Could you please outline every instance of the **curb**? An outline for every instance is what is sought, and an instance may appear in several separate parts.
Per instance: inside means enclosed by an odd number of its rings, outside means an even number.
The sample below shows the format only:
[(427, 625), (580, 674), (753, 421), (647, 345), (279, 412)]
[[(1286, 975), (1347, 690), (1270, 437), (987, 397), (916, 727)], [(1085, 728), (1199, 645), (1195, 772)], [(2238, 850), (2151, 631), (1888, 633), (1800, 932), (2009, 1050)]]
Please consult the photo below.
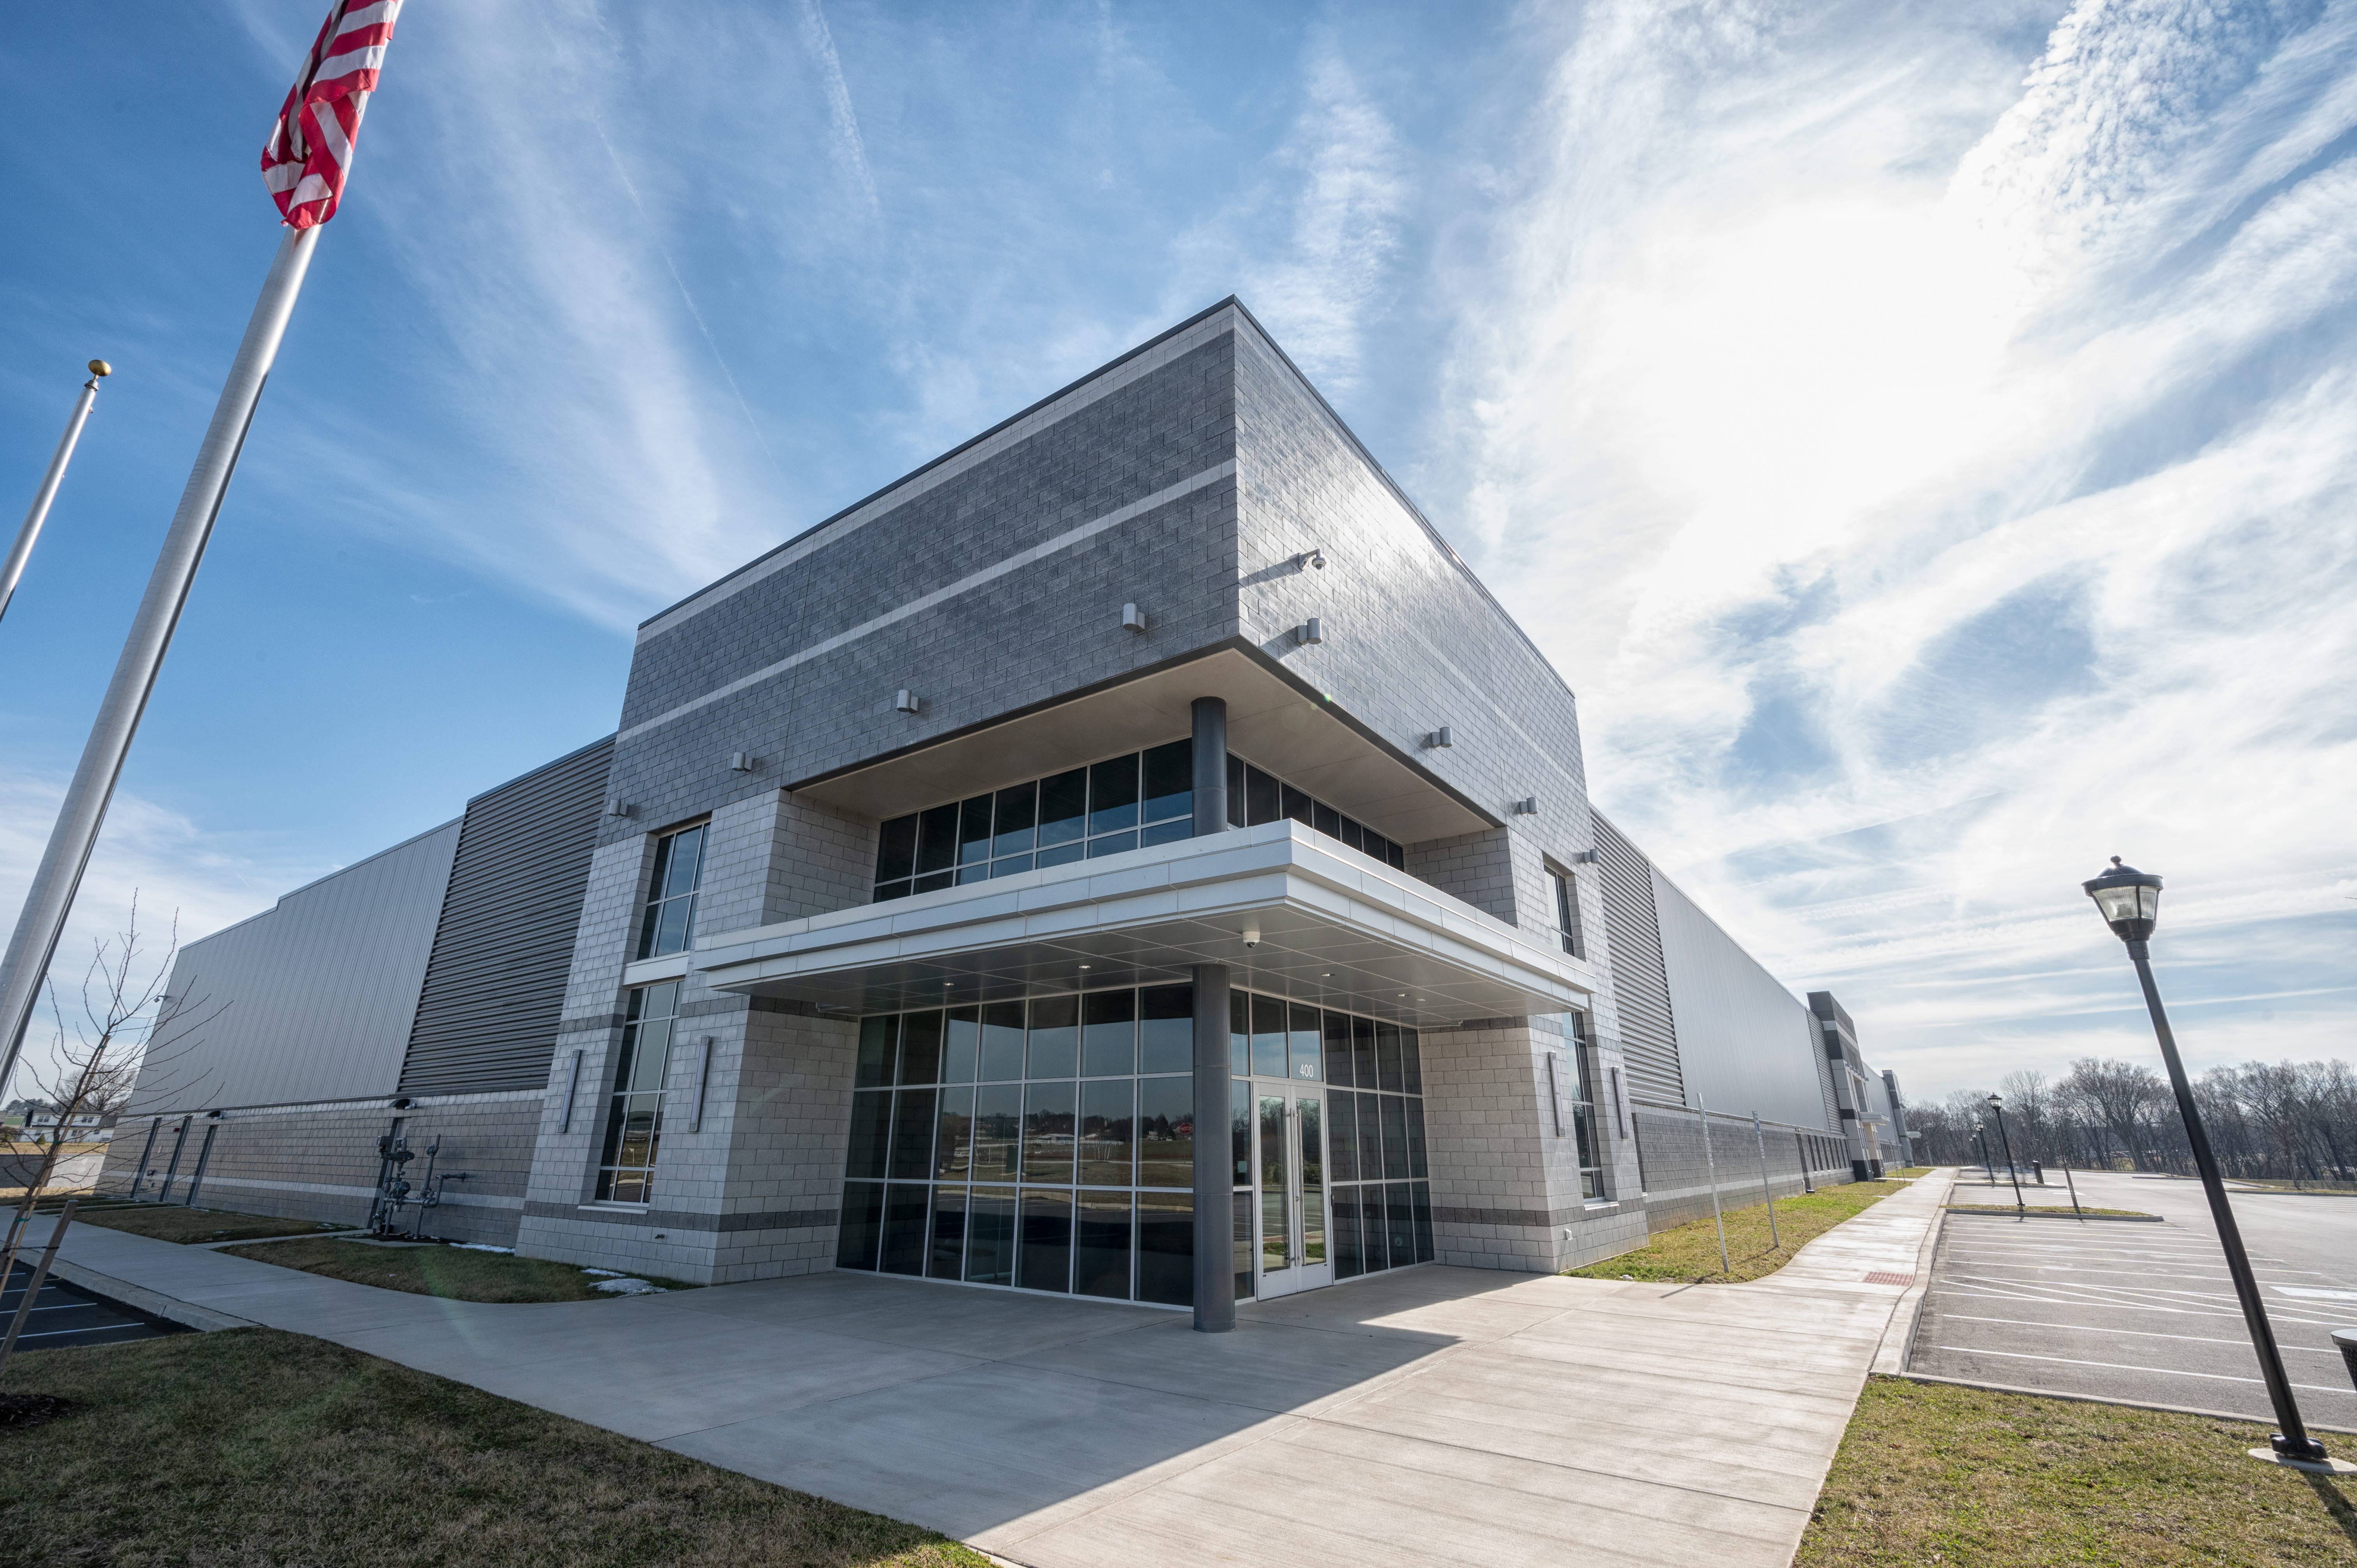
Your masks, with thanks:
[[(2213, 1409), (2100, 1397), (2083, 1393), (2065, 1392), (1937, 1375), (1903, 1372), (1889, 1374), (1910, 1382), (1960, 1387), (2037, 1398), (2099, 1404), (2231, 1421), (2248, 1425), (2265, 1427), (2272, 1424), (2272, 1417), (2219, 1411)], [(2357, 1436), (2357, 1429), (2312, 1421), (2304, 1421), (2311, 1429)]]
[[(1943, 1192), (1934, 1208), (1932, 1219), (1919, 1248), (1914, 1269), (1915, 1281), (1898, 1300), (1868, 1370), (1869, 1375), (1903, 1375), (1930, 1283), (1933, 1257), (1949, 1212), (1946, 1205), (1947, 1194)], [(1910, 1178), (1919, 1183), (1941, 1178), (1932, 1176)], [(1953, 1174), (1948, 1177), (1948, 1191), (1953, 1191), (1954, 1181)]]
[(52, 1265), (52, 1273), (67, 1283), (142, 1314), (168, 1320), (203, 1332), (262, 1326), (253, 1322), (182, 1301), (59, 1258)]
[(2056, 1209), (2040, 1208), (2009, 1211), (1975, 1208), (1958, 1208), (1943, 1205), (1943, 1212), (1960, 1212), (1980, 1218), (1998, 1219), (2012, 1218), (2058, 1219), (2086, 1222), (2166, 1223), (2165, 1217), (2155, 1215), (2113, 1215), (2083, 1214)]

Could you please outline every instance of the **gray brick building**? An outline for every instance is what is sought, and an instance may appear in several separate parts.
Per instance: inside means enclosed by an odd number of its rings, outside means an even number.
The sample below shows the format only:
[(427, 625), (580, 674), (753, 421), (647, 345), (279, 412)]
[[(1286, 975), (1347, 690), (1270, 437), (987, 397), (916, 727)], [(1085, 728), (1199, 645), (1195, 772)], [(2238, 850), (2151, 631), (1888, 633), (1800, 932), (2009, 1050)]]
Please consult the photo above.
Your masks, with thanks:
[(616, 734), (470, 801), (463, 816), (185, 950), (172, 991), (226, 1004), (196, 1053), (202, 1072), (141, 1085), (107, 1180), (170, 1200), (357, 1219), (382, 1207), (391, 1146), (436, 1162), (429, 1233), (513, 1244), (527, 1254), (716, 1283), (837, 1267), (1189, 1307), (1217, 1329), (1233, 1304), (1430, 1262), (1544, 1271), (1609, 1255), (1708, 1207), (1713, 1185), (1747, 1195), (1872, 1175), (1897, 1115), (1832, 997), (1794, 1000), (1589, 805), (1573, 692), (1244, 309), (1232, 299), (1204, 312), (651, 618), (640, 629)]

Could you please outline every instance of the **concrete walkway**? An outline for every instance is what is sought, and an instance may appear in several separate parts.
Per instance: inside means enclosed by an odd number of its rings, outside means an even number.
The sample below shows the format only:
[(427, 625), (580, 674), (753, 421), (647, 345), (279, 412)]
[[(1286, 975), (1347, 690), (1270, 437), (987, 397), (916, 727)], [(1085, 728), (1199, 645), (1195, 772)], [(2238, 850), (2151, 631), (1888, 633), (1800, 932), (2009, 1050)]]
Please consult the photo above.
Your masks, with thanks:
[(932, 1527), (1032, 1568), (1469, 1564), (1703, 1564), (1717, 1568), (1788, 1564), (1861, 1386), (1909, 1287), (1864, 1276), (1915, 1273), (1947, 1181), (1929, 1179), (1813, 1243), (1780, 1274), (1750, 1285), (1681, 1287), (1422, 1267), (1242, 1309), (1232, 1335), (1194, 1335), (1182, 1314), (840, 1273), (606, 1302), (535, 1305), (464, 1304), (369, 1288), (91, 1227), (70, 1233), (64, 1253), (81, 1268), (231, 1316), (327, 1338), (797, 1488)]

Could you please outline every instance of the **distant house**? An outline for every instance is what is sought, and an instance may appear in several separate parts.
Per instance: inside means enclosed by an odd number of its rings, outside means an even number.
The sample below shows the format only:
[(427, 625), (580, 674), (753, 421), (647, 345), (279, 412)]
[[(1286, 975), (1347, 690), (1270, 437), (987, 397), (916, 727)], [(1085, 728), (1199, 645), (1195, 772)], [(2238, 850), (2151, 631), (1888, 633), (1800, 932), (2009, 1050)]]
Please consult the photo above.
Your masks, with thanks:
[[(112, 1140), (118, 1119), (118, 1112), (108, 1111), (78, 1112), (64, 1119), (62, 1137), (67, 1142), (96, 1142)], [(59, 1136), (60, 1120), (57, 1108), (43, 1105), (27, 1110), (23, 1126), (27, 1134), (45, 1139)]]

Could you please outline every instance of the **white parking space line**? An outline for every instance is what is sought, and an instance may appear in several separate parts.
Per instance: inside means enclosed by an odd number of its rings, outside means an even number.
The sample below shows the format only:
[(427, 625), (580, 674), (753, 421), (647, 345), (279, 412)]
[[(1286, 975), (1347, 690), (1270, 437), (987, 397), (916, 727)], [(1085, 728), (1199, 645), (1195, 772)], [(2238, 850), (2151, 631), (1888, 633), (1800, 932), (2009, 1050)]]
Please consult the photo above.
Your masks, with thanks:
[[(2260, 1383), (2264, 1380), (2259, 1378), (2188, 1371), (2178, 1369), (2107, 1362), (1961, 1347), (1939, 1346), (1934, 1348), (1961, 1354), (2025, 1359), (2111, 1369), (2121, 1369), (2210, 1380)], [(2290, 1387), (2309, 1391), (2346, 1393), (2348, 1390), (2327, 1385), (2308, 1385), (2293, 1383)]]
[[(2179, 1313), (2239, 1318), (2241, 1313), (2192, 1305), (2201, 1301), (2218, 1303), (2221, 1307), (2236, 1304), (2232, 1296), (2175, 1292), (2140, 1292), (2119, 1286), (2057, 1285), (2041, 1288), (2025, 1288), (2026, 1282), (1985, 1280), (1964, 1275), (1935, 1285), (1935, 1289), (1949, 1295), (1976, 1295), (2078, 1307)], [(2311, 1316), (2278, 1303), (2270, 1305), (2268, 1316), (2273, 1322), (2332, 1327), (2339, 1326), (2337, 1318)]]
[[(2229, 1338), (2168, 1334), (2152, 1331), (2137, 1331), (2104, 1326), (2084, 1326), (1943, 1313), (1942, 1323), (1966, 1321), (2033, 1326), (2067, 1332), (2093, 1333), (2163, 1338), (2251, 1348), (2249, 1338)], [(2280, 1345), (2283, 1350), (2339, 1357), (2338, 1348)]]

